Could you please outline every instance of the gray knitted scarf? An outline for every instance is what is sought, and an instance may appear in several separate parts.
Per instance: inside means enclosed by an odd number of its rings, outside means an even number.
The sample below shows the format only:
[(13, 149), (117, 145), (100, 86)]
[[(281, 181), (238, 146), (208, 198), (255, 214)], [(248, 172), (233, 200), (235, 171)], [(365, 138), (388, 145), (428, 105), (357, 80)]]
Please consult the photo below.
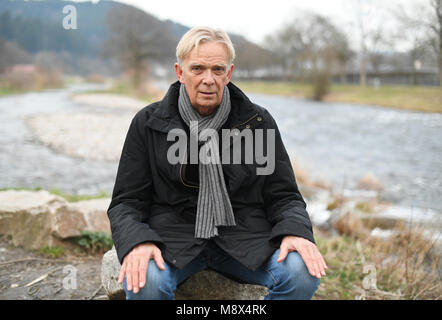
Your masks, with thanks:
[(222, 100), (220, 104), (212, 114), (203, 118), (192, 105), (189, 98), (184, 85), (181, 84), (178, 102), (178, 108), (181, 116), (185, 123), (189, 126), (191, 137), (198, 137), (198, 144), (206, 150), (213, 150), (218, 154), (210, 156), (215, 156), (218, 160), (214, 163), (210, 162), (206, 164), (199, 161), (199, 178), (200, 184), (198, 199), (195, 232), (195, 238), (211, 238), (218, 235), (218, 226), (235, 226), (235, 221), (233, 211), (227, 191), (223, 174), (222, 164), (219, 160), (219, 145), (217, 139), (211, 139), (208, 131), (201, 133), (205, 129), (214, 129), (217, 133), (227, 119), (231, 109), (229, 89), (224, 87)]

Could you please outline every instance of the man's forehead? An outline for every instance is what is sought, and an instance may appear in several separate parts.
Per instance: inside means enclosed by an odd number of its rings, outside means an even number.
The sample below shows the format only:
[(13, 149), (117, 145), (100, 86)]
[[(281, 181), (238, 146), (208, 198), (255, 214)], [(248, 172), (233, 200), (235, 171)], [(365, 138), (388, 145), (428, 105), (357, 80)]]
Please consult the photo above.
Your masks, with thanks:
[(193, 48), (185, 59), (190, 64), (205, 64), (228, 65), (229, 61), (227, 48), (223, 45), (218, 43), (203, 43), (198, 46)]

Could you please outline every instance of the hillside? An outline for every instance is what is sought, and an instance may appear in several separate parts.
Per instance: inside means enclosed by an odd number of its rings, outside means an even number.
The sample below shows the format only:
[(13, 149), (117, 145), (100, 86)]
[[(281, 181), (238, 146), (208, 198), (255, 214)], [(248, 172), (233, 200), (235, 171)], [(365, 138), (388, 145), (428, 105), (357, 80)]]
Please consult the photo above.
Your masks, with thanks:
[[(75, 56), (100, 57), (104, 41), (108, 38), (108, 16), (112, 9), (116, 10), (131, 6), (114, 1), (101, 1), (97, 3), (87, 2), (78, 2), (54, 0), (34, 1), (15, 1), (5, 0), (0, 2), (0, 37), (17, 44), (26, 51), (33, 54), (43, 51), (50, 51), (59, 53), (66, 52)], [(171, 33), (169, 38), (175, 43), (190, 27), (168, 20), (161, 20), (145, 11), (145, 20), (152, 20), (156, 24), (162, 24), (164, 29)], [(66, 30), (62, 27), (64, 16), (62, 8), (67, 5), (74, 5), (77, 12), (77, 30)], [(243, 48), (249, 52), (251, 48), (266, 55), (266, 51), (255, 44), (250, 42), (240, 35), (230, 34), (233, 42), (239, 52)]]

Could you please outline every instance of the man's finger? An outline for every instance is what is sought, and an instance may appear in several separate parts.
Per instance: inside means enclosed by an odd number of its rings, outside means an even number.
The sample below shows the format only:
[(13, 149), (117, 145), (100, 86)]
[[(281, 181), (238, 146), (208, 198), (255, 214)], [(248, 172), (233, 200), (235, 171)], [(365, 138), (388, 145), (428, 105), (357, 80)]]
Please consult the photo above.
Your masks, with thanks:
[(312, 260), (309, 251), (302, 247), (297, 250), (304, 262), (311, 276), (316, 276), (316, 272), (313, 263), (312, 265)]
[(126, 266), (126, 282), (127, 290), (132, 291), (132, 259), (129, 258), (127, 261)]
[(164, 261), (162, 257), (161, 252), (160, 250), (155, 250), (154, 253), (153, 257), (156, 264), (159, 269), (164, 270), (165, 270)]
[(322, 263), (324, 267), (324, 269), (328, 269), (328, 267), (323, 257), (322, 256), (321, 254)]
[(139, 289), (139, 267), (141, 258), (137, 257), (133, 264), (132, 277), (132, 282), (133, 290), (134, 294), (138, 293)]
[(139, 287), (142, 288), (143, 288), (146, 282), (146, 277), (148, 266), (149, 260), (146, 256), (146, 258), (140, 259), (139, 272)]
[(278, 263), (284, 261), (286, 259), (288, 252), (288, 250), (286, 246), (282, 246), (280, 247), (280, 251), (277, 261)]
[(319, 257), (318, 252), (314, 246), (310, 246), (309, 248), (308, 246), (309, 255), (311, 262), (312, 267), (314, 271), (314, 276), (318, 278), (319, 279), (321, 278), (322, 270), (318, 262), (319, 262)]
[(317, 252), (318, 256), (319, 254), (319, 262), (318, 262), (321, 268), (322, 274), (323, 275), (324, 275), (325, 277), (326, 273), (327, 266), (324, 259), (320, 253), (318, 249)]
[(124, 260), (122, 266), (121, 266), (119, 275), (118, 282), (121, 283), (123, 282), (126, 270), (126, 260)]

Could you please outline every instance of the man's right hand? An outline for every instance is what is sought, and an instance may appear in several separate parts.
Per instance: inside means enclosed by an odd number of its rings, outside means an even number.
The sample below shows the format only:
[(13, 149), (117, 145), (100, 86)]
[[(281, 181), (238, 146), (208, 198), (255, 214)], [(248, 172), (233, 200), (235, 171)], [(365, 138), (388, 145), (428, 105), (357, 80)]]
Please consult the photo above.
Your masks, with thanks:
[(164, 263), (160, 250), (154, 243), (141, 243), (133, 248), (124, 258), (120, 271), (118, 282), (122, 283), (126, 274), (126, 284), (127, 290), (132, 291), (136, 294), (146, 283), (146, 276), (149, 260), (153, 259), (160, 270), (165, 270)]

